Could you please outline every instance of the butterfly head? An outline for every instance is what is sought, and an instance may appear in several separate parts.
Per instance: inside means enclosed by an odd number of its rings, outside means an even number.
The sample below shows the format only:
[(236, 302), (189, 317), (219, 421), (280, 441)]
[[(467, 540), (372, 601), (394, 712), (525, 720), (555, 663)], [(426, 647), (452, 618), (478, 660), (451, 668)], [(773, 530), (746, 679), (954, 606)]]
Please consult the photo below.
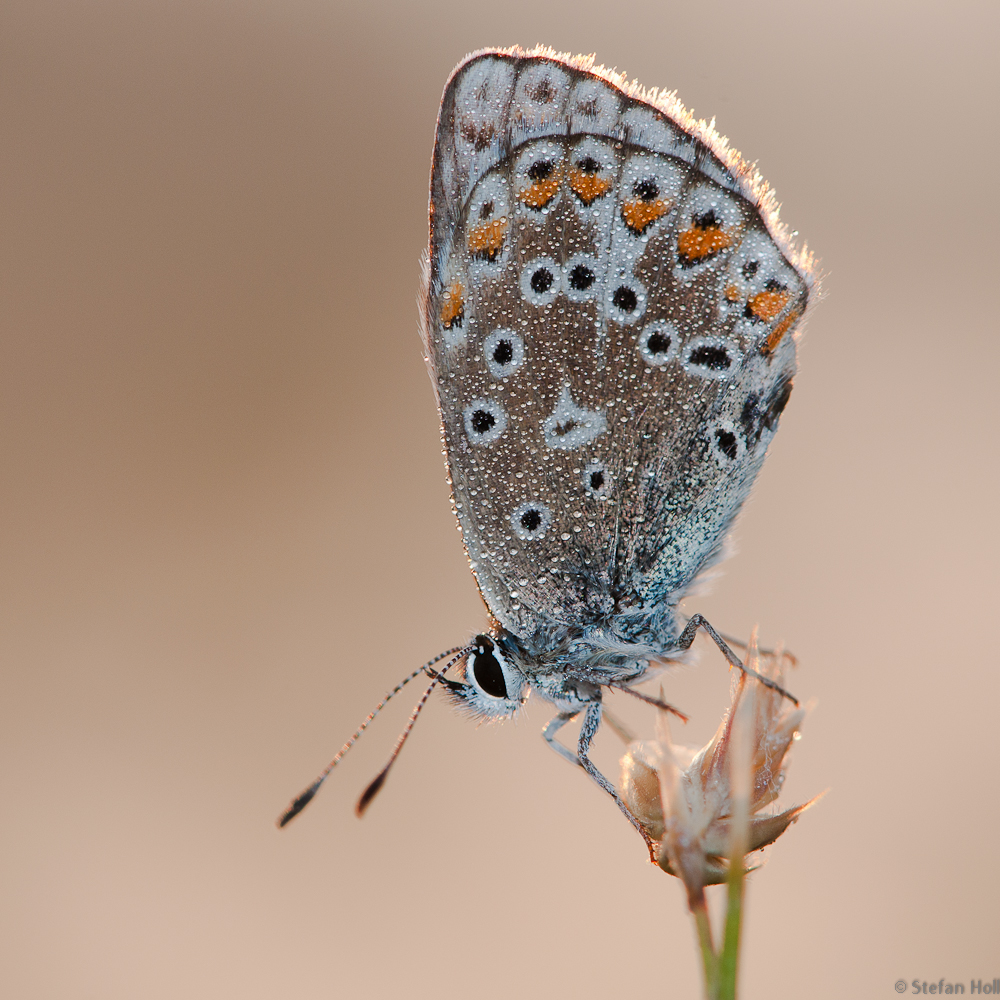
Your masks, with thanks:
[(529, 685), (524, 673), (503, 650), (496, 639), (482, 634), (476, 636), (470, 644), (472, 650), (465, 659), (462, 680), (445, 682), (450, 695), (457, 706), (477, 717), (497, 720), (511, 717), (516, 714), (528, 696)]

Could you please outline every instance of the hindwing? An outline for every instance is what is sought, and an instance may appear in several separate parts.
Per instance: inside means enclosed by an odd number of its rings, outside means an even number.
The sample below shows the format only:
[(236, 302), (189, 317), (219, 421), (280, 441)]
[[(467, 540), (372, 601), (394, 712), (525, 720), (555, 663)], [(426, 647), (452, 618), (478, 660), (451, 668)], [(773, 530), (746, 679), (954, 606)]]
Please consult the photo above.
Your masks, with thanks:
[(454, 503), (473, 570), (490, 612), (509, 631), (522, 636), (552, 623), (586, 626), (630, 610), (676, 604), (695, 575), (714, 558), (756, 475), (789, 395), (795, 369), (796, 329), (806, 309), (811, 282), (809, 257), (788, 246), (765, 185), (709, 128), (692, 121), (672, 97), (659, 99), (580, 59), (510, 50), (476, 54), (458, 67), (446, 87), (439, 118), (431, 181), (431, 232), (422, 322), (428, 363), (438, 398)]

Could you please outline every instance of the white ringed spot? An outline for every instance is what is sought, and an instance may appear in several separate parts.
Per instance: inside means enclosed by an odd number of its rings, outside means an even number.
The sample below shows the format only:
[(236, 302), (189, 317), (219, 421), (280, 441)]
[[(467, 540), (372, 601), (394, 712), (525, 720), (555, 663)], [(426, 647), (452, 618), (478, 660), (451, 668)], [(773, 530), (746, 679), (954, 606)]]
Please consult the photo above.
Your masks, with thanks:
[(647, 301), (646, 291), (634, 277), (622, 276), (609, 282), (606, 295), (606, 308), (608, 317), (622, 325), (630, 325), (637, 321), (644, 313)]
[(501, 406), (492, 400), (475, 399), (463, 410), (463, 418), (467, 437), (474, 445), (489, 445), (502, 435), (507, 426), (507, 415)]
[(585, 254), (578, 254), (569, 258), (563, 268), (564, 291), (568, 299), (575, 302), (581, 302), (593, 299), (599, 290), (599, 266), (596, 256)]
[(664, 367), (677, 356), (680, 337), (677, 330), (671, 323), (665, 320), (657, 320), (645, 325), (639, 335), (637, 342), (637, 349), (644, 362), (651, 367)]
[(516, 536), (521, 539), (527, 541), (539, 539), (544, 535), (552, 521), (552, 514), (549, 508), (535, 500), (523, 503), (515, 509), (510, 518), (510, 522)]
[(524, 343), (520, 335), (508, 328), (499, 328), (485, 338), (483, 346), (484, 357), (489, 371), (494, 378), (501, 379), (511, 376), (520, 366), (524, 359)]
[(562, 284), (562, 267), (550, 258), (540, 257), (523, 265), (520, 277), (520, 288), (523, 296), (533, 305), (544, 306), (553, 302), (560, 292)]

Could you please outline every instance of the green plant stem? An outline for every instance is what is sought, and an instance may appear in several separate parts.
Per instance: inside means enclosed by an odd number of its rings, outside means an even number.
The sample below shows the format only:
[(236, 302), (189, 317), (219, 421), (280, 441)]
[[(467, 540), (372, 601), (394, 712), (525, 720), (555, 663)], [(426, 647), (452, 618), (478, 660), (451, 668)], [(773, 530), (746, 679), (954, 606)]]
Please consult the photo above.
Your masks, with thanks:
[(722, 950), (718, 958), (718, 1000), (735, 1000), (737, 993), (737, 978), (743, 906), (743, 896), (745, 876), (742, 858), (731, 864), (727, 885), (727, 905)]
[(718, 992), (719, 962), (715, 950), (712, 938), (712, 932), (704, 894), (702, 894), (700, 901), (691, 905), (691, 911), (695, 921), (702, 956), (704, 976), (706, 1000), (716, 1000)]

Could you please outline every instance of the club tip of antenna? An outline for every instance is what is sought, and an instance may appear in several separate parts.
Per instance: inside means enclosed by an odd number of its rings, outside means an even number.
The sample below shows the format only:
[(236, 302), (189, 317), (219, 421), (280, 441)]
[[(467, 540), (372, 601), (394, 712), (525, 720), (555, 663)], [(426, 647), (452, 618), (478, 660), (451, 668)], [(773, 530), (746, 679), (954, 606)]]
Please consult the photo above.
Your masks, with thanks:
[(314, 797), (320, 786), (321, 781), (316, 781), (293, 801), (279, 818), (277, 822), (278, 828), (283, 828), (305, 808)]
[(376, 776), (376, 777), (367, 787), (358, 800), (355, 811), (357, 816), (361, 818), (375, 797), (381, 789), (387, 776), (388, 768), (386, 768)]

